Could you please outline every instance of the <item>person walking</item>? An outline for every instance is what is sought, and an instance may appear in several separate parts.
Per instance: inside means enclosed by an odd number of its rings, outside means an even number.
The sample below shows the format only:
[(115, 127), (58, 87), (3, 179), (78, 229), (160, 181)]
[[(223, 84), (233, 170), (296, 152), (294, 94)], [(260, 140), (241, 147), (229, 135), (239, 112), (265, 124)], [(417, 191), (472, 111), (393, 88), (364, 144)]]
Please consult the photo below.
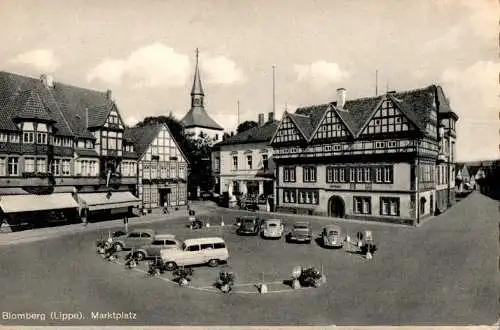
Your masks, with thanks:
[(169, 204), (165, 201), (163, 205), (163, 213), (165, 214), (169, 214), (168, 205)]

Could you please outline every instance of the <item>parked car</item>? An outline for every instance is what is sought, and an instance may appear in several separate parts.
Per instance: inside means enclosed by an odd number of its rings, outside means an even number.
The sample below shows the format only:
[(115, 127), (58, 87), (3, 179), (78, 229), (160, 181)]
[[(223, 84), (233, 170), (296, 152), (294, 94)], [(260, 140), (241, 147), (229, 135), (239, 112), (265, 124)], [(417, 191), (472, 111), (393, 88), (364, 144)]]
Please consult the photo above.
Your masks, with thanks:
[(268, 219), (263, 222), (261, 234), (263, 238), (278, 238), (278, 239), (282, 237), (284, 230), (284, 224), (281, 219)]
[(341, 248), (343, 247), (344, 237), (343, 232), (340, 226), (336, 225), (326, 225), (323, 229), (321, 235), (322, 239), (322, 243), (324, 247), (336, 247)]
[(153, 259), (161, 257), (161, 251), (167, 249), (175, 249), (180, 250), (182, 247), (182, 243), (180, 240), (176, 239), (175, 235), (169, 234), (159, 234), (155, 236), (153, 241), (149, 244), (142, 246), (135, 250), (135, 254), (138, 260), (149, 259)]
[(258, 235), (260, 230), (261, 225), (261, 221), (258, 217), (254, 216), (244, 216), (239, 218), (238, 217), (237, 221), (239, 224), (237, 231), (236, 231), (238, 235)]
[(170, 271), (175, 269), (179, 266), (189, 266), (203, 264), (208, 264), (208, 266), (213, 267), (218, 265), (222, 262), (227, 262), (229, 255), (226, 245), (223, 239), (219, 237), (207, 237), (203, 238), (187, 239), (184, 241), (181, 249), (174, 249), (160, 250), (161, 258), (166, 270)]
[(118, 251), (123, 250), (137, 249), (145, 245), (151, 244), (154, 239), (156, 235), (155, 231), (148, 229), (136, 229), (129, 232), (128, 234), (113, 238), (114, 244)]
[(291, 230), (287, 235), (286, 238), (287, 242), (303, 242), (308, 244), (311, 243), (312, 239), (312, 230), (309, 223), (304, 221), (295, 222)]

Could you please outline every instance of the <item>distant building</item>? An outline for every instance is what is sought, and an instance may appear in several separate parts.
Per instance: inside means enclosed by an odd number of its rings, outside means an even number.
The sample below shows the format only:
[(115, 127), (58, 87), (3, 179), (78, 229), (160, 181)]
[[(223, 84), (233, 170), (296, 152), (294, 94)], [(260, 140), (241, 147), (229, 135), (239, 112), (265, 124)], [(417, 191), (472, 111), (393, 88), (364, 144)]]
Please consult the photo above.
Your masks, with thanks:
[(212, 168), (215, 178), (215, 191), (221, 194), (228, 192), (229, 196), (238, 195), (270, 196), (274, 194), (274, 175), (275, 167), (273, 159), (273, 150), (269, 144), (278, 126), (279, 122), (274, 119), (272, 111), (268, 115), (267, 123), (264, 120), (264, 114), (259, 114), (258, 126), (252, 128), (240, 133), (229, 137), (223, 141), (218, 143), (213, 146), (211, 156)]
[(107, 217), (112, 213), (129, 213), (132, 207), (138, 206), (138, 200), (133, 194), (135, 188), (137, 156), (131, 143), (123, 138), (124, 125), (115, 102), (111, 98), (111, 92), (100, 92), (55, 82), (51, 76), (43, 75), (38, 79), (0, 71), (0, 207), (4, 216), (12, 224), (27, 223), (31, 226), (41, 225), (48, 219), (76, 221), (83, 211), (86, 215)]
[(137, 190), (142, 206), (146, 209), (150, 209), (162, 207), (166, 202), (168, 206), (177, 206), (186, 205), (187, 199), (186, 191), (187, 187), (188, 162), (182, 151), (167, 126), (162, 124), (156, 124), (146, 126), (126, 129), (124, 134), (126, 138), (134, 142), (134, 146), (139, 158), (138, 163), (138, 169)]
[(223, 135), (223, 128), (214, 120), (210, 117), (205, 109), (204, 102), (204, 92), (202, 86), (198, 62), (198, 49), (196, 49), (196, 64), (193, 84), (191, 92), (191, 108), (181, 121), (186, 133), (192, 133), (195, 138), (206, 136), (212, 143), (216, 143), (222, 141)]
[(462, 191), (467, 190), (472, 188), (471, 184), (471, 180), (469, 170), (466, 164), (464, 163), (458, 163), (457, 162), (455, 171), (456, 173), (456, 182), (455, 186), (457, 191), (460, 192), (464, 192)]
[(273, 148), (277, 171), (275, 200), (278, 211), (307, 214), (315, 214), (343, 218), (352, 218), (414, 224), (423, 218), (443, 211), (454, 203), (455, 167), (455, 125), (458, 117), (452, 110), (440, 86), (433, 85), (425, 88), (401, 92), (389, 92), (384, 95), (350, 100), (346, 100), (346, 89), (337, 89), (337, 101), (298, 109), (295, 113), (285, 112), (278, 128), (270, 143)]

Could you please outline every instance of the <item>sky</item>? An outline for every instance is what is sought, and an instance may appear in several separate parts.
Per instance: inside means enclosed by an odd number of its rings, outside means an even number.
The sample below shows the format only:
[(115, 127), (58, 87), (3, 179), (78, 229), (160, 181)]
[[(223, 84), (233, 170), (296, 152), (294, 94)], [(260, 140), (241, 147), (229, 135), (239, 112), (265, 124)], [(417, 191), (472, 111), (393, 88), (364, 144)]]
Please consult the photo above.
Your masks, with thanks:
[(271, 66), (275, 65), (276, 117), (280, 119), (284, 110), (294, 111), (297, 107), (330, 102), (336, 100), (336, 89), (342, 87), (347, 89), (347, 99), (374, 96), (377, 70), (379, 94), (388, 90), (402, 91), (437, 84), (441, 85), (459, 119), (457, 126), (457, 160), (468, 160), (500, 158), (499, 78), (500, 64), (498, 57), (498, 2), (494, 0), (278, 0), (45, 0), (0, 0), (0, 36), (3, 46), (0, 50), (0, 70), (36, 77), (44, 73), (52, 75), (55, 81), (97, 90), (110, 90), (126, 123), (131, 126), (145, 117), (172, 114), (181, 120), (189, 108), (196, 47), (200, 52), (200, 71), (205, 94), (206, 111), (228, 131), (235, 130), (238, 123), (238, 100), (240, 105), (239, 121), (257, 120), (258, 114), (271, 112), (273, 107)]

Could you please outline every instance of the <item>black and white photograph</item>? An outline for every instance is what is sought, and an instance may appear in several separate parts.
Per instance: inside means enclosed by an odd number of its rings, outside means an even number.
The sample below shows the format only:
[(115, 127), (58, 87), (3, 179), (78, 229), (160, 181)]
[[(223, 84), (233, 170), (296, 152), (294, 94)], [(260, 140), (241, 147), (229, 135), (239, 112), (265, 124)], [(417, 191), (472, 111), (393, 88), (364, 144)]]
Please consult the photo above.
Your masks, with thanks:
[(490, 0), (35, 0), (0, 0), (0, 279), (0, 326), (157, 327), (241, 328), (306, 327), (351, 329), (401, 327), (500, 328), (500, 118), (499, 1)]

